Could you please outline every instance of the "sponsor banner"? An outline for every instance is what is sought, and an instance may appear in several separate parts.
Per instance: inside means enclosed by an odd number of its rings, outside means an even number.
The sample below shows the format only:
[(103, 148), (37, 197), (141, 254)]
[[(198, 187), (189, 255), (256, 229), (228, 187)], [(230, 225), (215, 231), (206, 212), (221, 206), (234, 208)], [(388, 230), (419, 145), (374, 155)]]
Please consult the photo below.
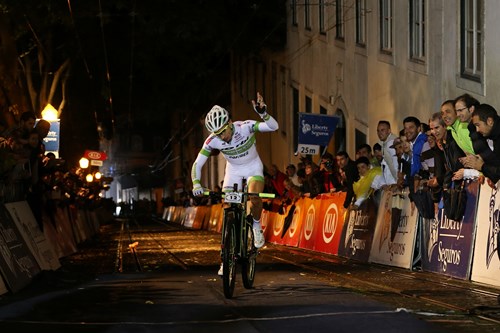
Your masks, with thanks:
[(306, 249), (314, 250), (317, 234), (317, 230), (319, 226), (321, 217), (320, 215), (321, 207), (321, 200), (317, 199), (304, 198), (298, 201), (298, 202), (302, 200), (304, 209), (303, 215), (303, 219), (302, 230), (299, 243), (299, 247)]
[(74, 234), (74, 229), (72, 225), (69, 220), (68, 216), (62, 213), (62, 209), (57, 208), (53, 215), (45, 214), (41, 217), (46, 220), (46, 223), (52, 223), (55, 229), (61, 248), (64, 257), (72, 254), (77, 251), (77, 247), (76, 240)]
[[(291, 222), (286, 230), (286, 224), (284, 227), (286, 231), (284, 235), (280, 233), (280, 236), (283, 235), (283, 243), (288, 246), (297, 247), (300, 239), (300, 237), (304, 212), (303, 205), (299, 204), (295, 204), (295, 208), (293, 214)], [(285, 213), (285, 221), (290, 211), (292, 205), (289, 205)]]
[(299, 113), (299, 123), (298, 144), (307, 144), (324, 146), (328, 146), (331, 136), (332, 136), (340, 118), (337, 116), (319, 114), (303, 113)]
[(275, 212), (270, 212), (271, 221), (267, 221), (272, 223), (267, 225), (271, 227), (267, 232), (267, 238), (269, 242), (277, 244), (284, 244), (284, 240), (281, 236), (283, 230), (284, 224), (284, 220), (286, 216), (287, 215), (282, 215)]
[(203, 223), (204, 225), (205, 216), (209, 214), (209, 208), (206, 206), (199, 206), (197, 207), (196, 208), (196, 212), (194, 220), (192, 227), (194, 229), (202, 229)]
[(185, 212), (185, 211), (187, 209), (182, 206), (176, 206), (175, 208), (174, 215), (172, 221), (172, 222), (180, 224), (182, 224), (184, 220)]
[(466, 186), (467, 200), (464, 218), (460, 221), (451, 220), (446, 217), (442, 208), (439, 209), (437, 220), (424, 219), (422, 237), (422, 269), (428, 271), (434, 272), (462, 279), (469, 279), (471, 262), (473, 251), (473, 245), (476, 222), (476, 210), (479, 186), (477, 182), (472, 182)]
[(202, 208), (203, 214), (200, 228), (203, 230), (208, 230), (209, 224), (210, 223), (211, 207), (209, 206), (202, 206)]
[(268, 241), (271, 233), (270, 231), (272, 228), (272, 223), (273, 223), (272, 219), (273, 219), (271, 215), (270, 214), (271, 212), (267, 210), (264, 209), (262, 212), (261, 217), (261, 226), (263, 230), (264, 236), (267, 242)]
[(475, 221), (478, 221), (475, 241), (471, 280), (496, 286), (500, 286), (500, 254), (499, 250), (500, 214), (500, 181), (496, 185), (496, 189), (492, 189), (489, 185), (483, 184), (480, 189), (477, 217)]
[[(86, 240), (89, 236), (88, 237), (89, 232), (87, 227), (87, 223), (85, 220), (85, 213), (83, 209), (80, 209), (76, 206), (73, 205), (69, 208), (71, 220), (71, 225), (76, 244), (78, 244)], [(59, 219), (63, 218), (60, 215)], [(59, 211), (62, 210), (58, 208)]]
[(16, 225), (18, 230), (22, 236), (28, 247), (42, 270), (56, 270), (62, 266), (51, 243), (40, 229), (27, 202), (22, 200), (21, 202), (7, 203), (5, 206), (9, 212), (11, 217)]
[(63, 257), (63, 252), (62, 247), (60, 243), (59, 236), (52, 223), (51, 223), (45, 219), (43, 219), (43, 232), (45, 236), (54, 247), (55, 252), (57, 256), (59, 259)]
[(316, 228), (316, 234), (314, 246), (314, 250), (317, 251), (336, 255), (338, 252), (339, 244), (344, 222), (344, 216), (345, 210), (343, 206), (346, 194), (345, 192), (336, 192), (338, 193), (326, 194), (321, 194), (321, 203), (319, 215), (318, 228)]
[(18, 291), (30, 284), (33, 278), (41, 272), (40, 267), (21, 235), (9, 212), (3, 204), (0, 204), (0, 270), (9, 288), (13, 293)]
[(190, 206), (190, 207), (185, 208), (185, 214), (184, 219), (182, 225), (188, 228), (193, 228), (193, 226), (197, 210), (197, 207)]
[(222, 221), (223, 211), (222, 204), (215, 204), (217, 205), (212, 205), (210, 208), (210, 214), (208, 226), (208, 230), (213, 231), (219, 232), (220, 234), (222, 227)]
[(339, 245), (338, 255), (365, 262), (368, 262), (377, 216), (377, 207), (372, 198), (367, 198), (357, 210), (348, 209), (346, 212), (344, 222), (342, 234)]
[(173, 211), (173, 206), (168, 206), (170, 207), (164, 207), (162, 216), (162, 220), (170, 221)]
[(418, 214), (415, 208), (412, 216), (411, 203), (407, 194), (403, 193), (394, 194), (389, 190), (382, 192), (379, 205), (376, 224), (370, 254), (369, 261), (382, 264), (409, 269), (411, 269), (415, 242), (417, 231), (417, 221)]

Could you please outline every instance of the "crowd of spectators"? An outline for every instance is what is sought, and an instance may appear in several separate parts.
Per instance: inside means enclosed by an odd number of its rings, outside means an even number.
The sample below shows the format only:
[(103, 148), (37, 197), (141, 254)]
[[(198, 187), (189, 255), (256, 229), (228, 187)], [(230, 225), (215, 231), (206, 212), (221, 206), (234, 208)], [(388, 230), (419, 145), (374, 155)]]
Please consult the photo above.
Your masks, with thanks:
[(394, 134), (389, 121), (379, 120), (377, 127), (377, 135), (379, 140), (371, 145), (367, 143), (358, 146), (353, 160), (345, 151), (336, 152), (335, 157), (328, 151), (322, 155), (316, 164), (310, 156), (303, 156), (297, 166), (290, 163), (282, 173), (275, 164), (267, 169), (265, 191), (274, 193), (288, 203), (302, 197), (314, 198), (320, 194), (341, 191), (347, 192), (344, 208), (358, 209), (368, 197), (373, 197), (376, 201), (381, 189), (390, 189), (396, 194), (408, 188), (412, 209), (421, 209), (421, 200), (420, 193), (425, 193), (436, 213), (443, 194), (473, 179), (481, 181), (487, 180), (493, 188), (500, 178), (500, 117), (491, 105), (481, 104), (470, 95), (464, 94), (455, 99), (444, 101), (440, 109), (424, 121), (410, 115), (403, 120), (401, 130)]
[(53, 222), (57, 204), (72, 203), (77, 203), (81, 205), (97, 205), (100, 201), (101, 184), (97, 182), (89, 183), (85, 181), (85, 174), (82, 169), (76, 168), (69, 169), (63, 160), (58, 158), (51, 152), (46, 153), (43, 139), (48, 135), (50, 128), (50, 122), (42, 119), (38, 120), (33, 112), (23, 112), (20, 117), (18, 123), (8, 128), (4, 128), (0, 135), (0, 202), (4, 203), (8, 202), (26, 200), (28, 203), (41, 230), (43, 230), (43, 221), (42, 216), (46, 216)]

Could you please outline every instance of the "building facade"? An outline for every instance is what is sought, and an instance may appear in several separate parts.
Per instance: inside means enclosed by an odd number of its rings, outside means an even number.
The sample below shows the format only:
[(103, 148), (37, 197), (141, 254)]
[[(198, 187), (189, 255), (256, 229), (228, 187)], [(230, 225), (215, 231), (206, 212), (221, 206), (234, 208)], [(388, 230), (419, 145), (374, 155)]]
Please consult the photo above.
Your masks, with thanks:
[(500, 80), (500, 54), (500, 40), (494, 36), (498, 26), (496, 15), (500, 14), (500, 2), (493, 0), (288, 0), (287, 5), (287, 47), (281, 51), (266, 51), (258, 55), (234, 55), (232, 66), (232, 108), (235, 118), (253, 118), (250, 102), (258, 91), (264, 95), (271, 113), (276, 117), (281, 126), (279, 133), (265, 134), (258, 138), (259, 149), (265, 165), (275, 164), (284, 169), (287, 164), (299, 162), (296, 152), (298, 112), (338, 115), (342, 118), (327, 151), (334, 152), (345, 149), (352, 157), (358, 145), (364, 143), (374, 144), (377, 140), (376, 129), (379, 120), (389, 120), (394, 134), (403, 128), (402, 120), (411, 114), (427, 124), (432, 113), (438, 111), (442, 102), (465, 93), (494, 106), (500, 105), (500, 97), (496, 94)]

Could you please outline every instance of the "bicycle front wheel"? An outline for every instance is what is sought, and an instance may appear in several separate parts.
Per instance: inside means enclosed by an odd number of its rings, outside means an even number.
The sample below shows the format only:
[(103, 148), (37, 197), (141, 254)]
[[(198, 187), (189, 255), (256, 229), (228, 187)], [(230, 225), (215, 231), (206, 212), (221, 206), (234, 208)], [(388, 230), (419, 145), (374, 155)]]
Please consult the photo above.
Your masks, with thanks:
[(223, 286), (224, 294), (226, 298), (231, 298), (233, 295), (235, 285), (236, 269), (236, 259), (237, 261), (236, 252), (236, 236), (235, 223), (234, 215), (228, 215), (226, 222), (226, 232), (224, 241), (224, 245), (222, 250), (223, 270)]
[(256, 258), (258, 253), (257, 249), (254, 245), (254, 235), (253, 230), (251, 224), (247, 223), (246, 234), (244, 237), (244, 246), (246, 250), (246, 257), (242, 259), (242, 276), (243, 284), (246, 289), (251, 289), (253, 286), (255, 276)]

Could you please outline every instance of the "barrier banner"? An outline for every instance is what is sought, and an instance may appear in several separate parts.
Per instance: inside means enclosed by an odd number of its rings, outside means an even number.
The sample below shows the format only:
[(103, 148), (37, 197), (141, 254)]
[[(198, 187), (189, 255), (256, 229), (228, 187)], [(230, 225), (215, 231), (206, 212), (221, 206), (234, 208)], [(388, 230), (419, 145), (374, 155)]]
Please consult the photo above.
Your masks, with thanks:
[(184, 222), (185, 211), (186, 207), (185, 209), (183, 206), (175, 206), (174, 215), (172, 221), (172, 222), (176, 223), (181, 224)]
[(211, 209), (211, 207), (209, 206), (203, 206), (202, 212), (203, 212), (200, 228), (200, 229), (204, 230), (208, 230), (210, 221)]
[(56, 270), (62, 266), (51, 243), (40, 229), (28, 204), (25, 200), (20, 202), (6, 203), (5, 206), (9, 212), (11, 217), (16, 225), (18, 230), (22, 236), (28, 247), (42, 270)]
[(368, 262), (376, 222), (377, 212), (377, 207), (371, 197), (363, 202), (357, 210), (349, 209), (346, 211), (342, 234), (337, 255), (365, 262)]
[(62, 208), (58, 207), (56, 213), (54, 217), (54, 221), (51, 220), (45, 215), (42, 216), (43, 222), (43, 231), (45, 235), (56, 247), (56, 252), (60, 258), (68, 256), (76, 252), (76, 242), (74, 234), (73, 236), (74, 231), (71, 224), (67, 223), (69, 219), (64, 219), (64, 210), (67, 208)]
[(217, 205), (212, 205), (210, 211), (210, 216), (209, 221), (208, 230), (213, 231), (215, 231), (221, 233), (222, 227), (222, 223), (223, 211), (222, 204), (215, 204)]
[(270, 219), (268, 220), (268, 225), (267, 238), (269, 242), (283, 245), (284, 241), (282, 237), (281, 236), (283, 230), (284, 224), (284, 220), (286, 216), (275, 212), (270, 212)]
[(317, 230), (319, 227), (321, 216), (320, 214), (321, 210), (321, 200), (317, 199), (303, 198), (299, 200), (303, 202), (304, 211), (302, 227), (302, 231), (300, 236), (299, 247), (306, 249), (314, 250), (316, 238), (318, 233)]
[(24, 241), (9, 212), (3, 204), (0, 204), (0, 270), (5, 281), (13, 293), (22, 289), (28, 285), (35, 276), (41, 272), (40, 266), (37, 263), (35, 258)]
[(500, 225), (500, 180), (496, 185), (496, 189), (492, 189), (489, 185), (483, 184), (480, 189), (477, 218), (476, 221), (478, 221), (475, 241), (471, 280), (496, 286), (500, 286), (500, 246), (499, 241)]
[(345, 192), (336, 192), (338, 193), (326, 194), (321, 194), (321, 203), (319, 215), (318, 228), (316, 228), (316, 235), (315, 239), (314, 250), (317, 251), (336, 255), (338, 252), (339, 245), (344, 223), (344, 216), (345, 210), (343, 206), (346, 194)]
[(194, 220), (192, 226), (193, 229), (201, 229), (203, 225), (203, 222), (207, 213), (207, 206), (197, 206), (196, 209)]
[(66, 214), (62, 214), (62, 210), (58, 208), (53, 216), (53, 220), (44, 215), (43, 218), (47, 219), (48, 223), (53, 223), (60, 243), (63, 254), (63, 256), (67, 256), (76, 252), (77, 250), (77, 246), (72, 227)]
[(426, 219), (424, 220), (422, 236), (422, 269), (428, 271), (434, 272), (462, 279), (469, 279), (470, 275), (470, 269), (473, 252), (473, 245), (476, 223), (476, 211), (479, 187), (477, 181), (467, 184), (466, 186), (467, 200), (464, 218), (460, 221), (451, 220), (446, 217), (442, 208), (440, 208), (436, 221)]
[(271, 232), (270, 231), (272, 228), (273, 219), (270, 214), (271, 214), (271, 212), (267, 210), (264, 209), (262, 212), (261, 217), (261, 224), (266, 241), (269, 241), (269, 236)]
[(193, 226), (197, 210), (198, 207), (195, 207), (191, 206), (186, 208), (185, 209), (185, 214), (184, 219), (182, 225), (188, 228), (192, 228)]
[[(304, 212), (303, 205), (296, 203), (294, 206), (290, 205), (287, 208), (284, 217), (284, 226), (280, 235), (280, 238), (282, 235), (283, 244), (290, 246), (297, 247), (300, 239), (300, 235), (301, 231)], [(289, 217), (292, 207), (294, 207), (294, 209), (291, 217)], [(291, 222), (287, 227), (287, 219), (289, 222), (291, 218)]]
[[(71, 221), (71, 225), (76, 244), (78, 244), (84, 241), (89, 238), (90, 233), (87, 226), (88, 225), (85, 219), (85, 213), (83, 209), (73, 205), (70, 205), (69, 209)], [(59, 214), (61, 214), (61, 208), (58, 208)], [(59, 219), (63, 219), (63, 216), (59, 216)]]
[(168, 221), (173, 221), (173, 217), (175, 209), (175, 206), (167, 206), (169, 207), (165, 207), (163, 212), (162, 219)]
[(369, 260), (371, 262), (404, 268), (411, 269), (415, 242), (417, 233), (417, 222), (418, 214), (416, 208), (411, 215), (411, 203), (407, 193), (400, 193), (394, 194), (390, 189), (382, 192), (379, 205), (376, 224), (373, 239)]

